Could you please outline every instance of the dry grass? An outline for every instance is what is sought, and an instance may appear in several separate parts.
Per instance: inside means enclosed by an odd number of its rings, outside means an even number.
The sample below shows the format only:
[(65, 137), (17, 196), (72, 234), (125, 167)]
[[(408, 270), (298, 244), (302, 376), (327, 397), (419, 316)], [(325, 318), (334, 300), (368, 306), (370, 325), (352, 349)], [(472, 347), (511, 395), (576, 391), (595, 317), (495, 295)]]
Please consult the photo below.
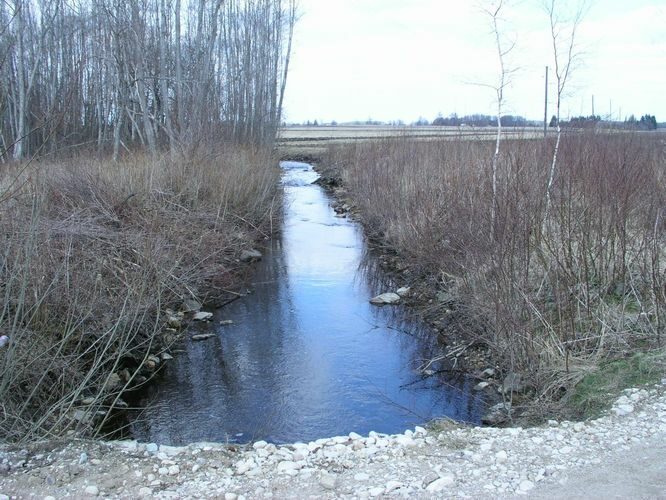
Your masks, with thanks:
[(545, 192), (553, 144), (543, 140), (504, 141), (500, 158), (497, 201), (493, 211), (490, 161), (493, 153), (491, 142), (457, 141), (416, 141), (408, 138), (379, 141), (330, 148), (325, 164), (337, 166), (367, 228), (374, 236), (399, 252), (415, 277), (427, 278), (432, 298), (440, 291), (442, 322), (485, 344), (504, 371), (525, 373), (543, 400), (553, 400), (582, 377), (588, 368), (604, 360), (661, 344), (664, 334), (665, 278), (664, 274), (666, 185), (664, 177), (666, 168), (663, 139), (657, 134), (575, 134), (564, 137), (550, 210), (545, 214)]
[(172, 339), (165, 335), (165, 308), (178, 306), (187, 297), (214, 303), (238, 285), (243, 268), (236, 259), (240, 251), (270, 232), (276, 206), (278, 170), (270, 155), (237, 149), (179, 159), (162, 158), (155, 160), (136, 154), (119, 163), (83, 158), (5, 167), (0, 180), (0, 226), (4, 240), (0, 257), (0, 333), (12, 339), (0, 352), (0, 440), (13, 441), (60, 436), (70, 431), (97, 432), (113, 408), (123, 403), (119, 400), (124, 389), (142, 383), (149, 354), (163, 351)]

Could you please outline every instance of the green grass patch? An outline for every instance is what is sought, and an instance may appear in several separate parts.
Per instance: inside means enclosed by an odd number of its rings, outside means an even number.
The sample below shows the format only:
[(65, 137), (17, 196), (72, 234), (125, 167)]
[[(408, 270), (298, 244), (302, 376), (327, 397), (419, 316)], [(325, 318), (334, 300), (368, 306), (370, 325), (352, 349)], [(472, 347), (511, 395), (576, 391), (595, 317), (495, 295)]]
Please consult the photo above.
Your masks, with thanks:
[(593, 418), (598, 416), (612, 404), (622, 390), (655, 383), (661, 379), (666, 371), (666, 351), (660, 350), (646, 353), (636, 353), (627, 358), (606, 362), (600, 365), (597, 370), (585, 376), (574, 388), (570, 401), (572, 408), (580, 418)]

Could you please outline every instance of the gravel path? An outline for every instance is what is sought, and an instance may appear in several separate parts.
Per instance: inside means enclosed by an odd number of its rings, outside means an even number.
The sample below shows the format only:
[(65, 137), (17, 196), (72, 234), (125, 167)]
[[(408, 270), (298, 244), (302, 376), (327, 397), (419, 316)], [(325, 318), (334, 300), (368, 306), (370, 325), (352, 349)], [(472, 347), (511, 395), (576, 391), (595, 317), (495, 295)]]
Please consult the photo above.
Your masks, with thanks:
[(514, 498), (666, 498), (666, 383), (665, 379), (659, 387), (626, 390), (605, 417), (583, 423), (553, 422), (538, 428), (495, 428), (463, 427), (452, 424), (438, 430), (418, 428), (400, 435), (343, 436), (277, 447), (262, 441), (243, 447), (199, 443), (180, 448), (125, 442), (108, 443), (79, 441), (63, 445), (50, 443), (15, 452), (3, 451), (0, 457), (0, 493), (17, 498), (107, 497), (112, 498), (222, 498), (235, 500), (261, 498), (408, 498)]

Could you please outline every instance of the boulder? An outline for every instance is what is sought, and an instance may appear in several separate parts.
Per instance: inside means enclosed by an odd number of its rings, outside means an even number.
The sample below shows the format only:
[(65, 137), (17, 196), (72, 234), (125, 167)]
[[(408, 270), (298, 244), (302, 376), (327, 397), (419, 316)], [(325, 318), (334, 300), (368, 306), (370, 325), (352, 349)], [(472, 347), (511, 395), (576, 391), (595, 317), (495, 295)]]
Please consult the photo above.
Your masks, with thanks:
[(193, 316), (193, 320), (198, 321), (204, 321), (209, 320), (213, 317), (213, 313), (201, 311), (196, 313)]
[(396, 290), (396, 294), (400, 296), (400, 297), (404, 297), (410, 294), (411, 288), (409, 287), (401, 287)]
[(184, 300), (183, 304), (181, 305), (180, 310), (185, 313), (190, 313), (197, 312), (201, 310), (202, 306), (197, 300), (190, 298)]
[(126, 368), (119, 372), (119, 375), (123, 383), (124, 381), (125, 383), (129, 381), (131, 377), (131, 375), (128, 369)]
[(490, 384), (488, 382), (482, 381), (484, 382), (480, 382), (474, 386), (473, 390), (476, 391), (481, 391), (487, 388)]
[(121, 385), (121, 376), (116, 373), (113, 373), (109, 374), (104, 385), (104, 390), (112, 390)]
[(167, 318), (167, 325), (172, 328), (174, 329), (178, 329), (182, 328), (182, 324), (181, 320), (178, 316), (170, 315)]
[(251, 262), (261, 260), (262, 256), (260, 252), (255, 249), (246, 249), (241, 252), (240, 259), (243, 262)]
[(392, 292), (387, 292), (376, 296), (370, 299), (370, 303), (376, 305), (388, 305), (397, 304), (400, 300), (400, 295)]
[(501, 402), (489, 408), (486, 413), (482, 418), (482, 423), (490, 425), (497, 425), (507, 421), (512, 413), (511, 404), (510, 402)]
[(148, 356), (144, 364), (145, 367), (150, 370), (155, 370), (160, 363), (160, 358), (154, 355), (149, 355), (151, 356)]

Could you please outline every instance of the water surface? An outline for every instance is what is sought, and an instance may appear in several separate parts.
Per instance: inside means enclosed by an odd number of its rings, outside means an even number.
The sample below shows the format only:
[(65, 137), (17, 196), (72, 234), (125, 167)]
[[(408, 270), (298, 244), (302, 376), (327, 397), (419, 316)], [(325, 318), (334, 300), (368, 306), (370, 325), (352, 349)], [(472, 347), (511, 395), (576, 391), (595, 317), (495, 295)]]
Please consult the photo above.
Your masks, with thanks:
[[(372, 288), (377, 279), (368, 280), (364, 270), (365, 242), (359, 224), (336, 216), (330, 205), (331, 200), (320, 187), (311, 183), (318, 177), (309, 165), (295, 162), (282, 162), (286, 212), (281, 233), (264, 252), (264, 259), (258, 264), (251, 288), (253, 293), (215, 312), (215, 320), (209, 327), (218, 335), (204, 342), (184, 341), (184, 352), (171, 361), (161, 379), (144, 398), (145, 411), (132, 426), (135, 438), (166, 444), (184, 444), (195, 441), (242, 442), (257, 439), (279, 442), (305, 441), (352, 432), (366, 434), (370, 431), (397, 433), (441, 415), (478, 424), (483, 403), (471, 392), (472, 381), (465, 378), (425, 377), (416, 369), (438, 349), (419, 324), (405, 320), (400, 306), (379, 308), (368, 303), (370, 297), (385, 290)], [(220, 320), (233, 320), (232, 325), (219, 325)]]

